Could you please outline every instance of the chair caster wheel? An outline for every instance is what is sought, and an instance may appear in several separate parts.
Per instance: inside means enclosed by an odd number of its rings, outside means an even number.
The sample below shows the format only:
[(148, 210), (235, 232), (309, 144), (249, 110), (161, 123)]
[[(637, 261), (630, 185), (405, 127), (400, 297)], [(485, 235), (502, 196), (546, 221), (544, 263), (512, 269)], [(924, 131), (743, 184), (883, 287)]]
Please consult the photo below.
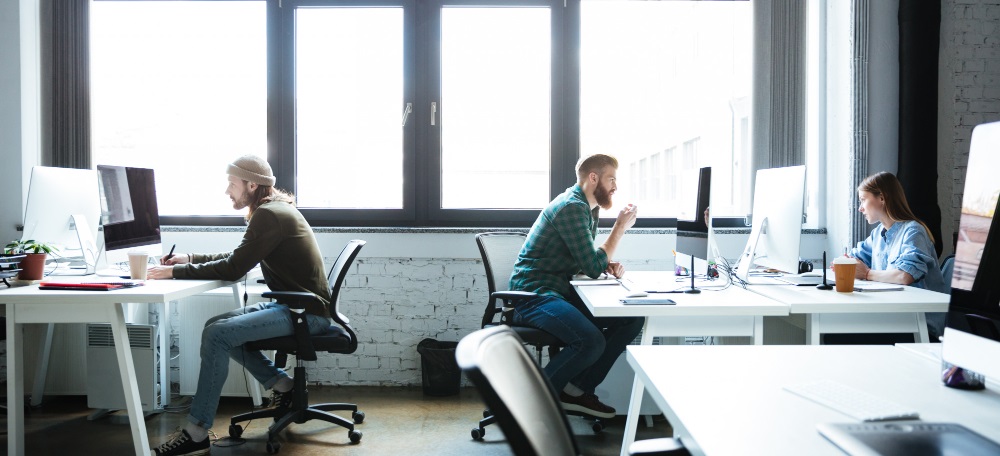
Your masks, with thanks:
[(485, 429), (483, 428), (473, 428), (471, 432), (471, 435), (474, 440), (481, 441), (483, 438), (485, 434)]
[(266, 445), (266, 450), (268, 454), (277, 454), (281, 447), (280, 443), (276, 441), (272, 442), (273, 441), (268, 441)]
[(355, 424), (360, 424), (364, 421), (365, 417), (365, 416), (364, 412), (360, 411), (356, 411), (352, 413), (352, 417)]
[(349, 431), (349, 438), (352, 443), (355, 444), (359, 443), (361, 440), (363, 435), (361, 431), (356, 430), (353, 430)]
[(603, 422), (599, 420), (594, 420), (591, 427), (592, 427), (592, 431), (596, 434), (598, 434), (602, 432), (604, 428)]
[(492, 417), (492, 412), (488, 409), (485, 409), (482, 414), (483, 416), (483, 418), (489, 418), (491, 415)]
[(229, 436), (234, 439), (237, 439), (241, 437), (243, 429), (240, 425), (236, 424), (231, 424), (229, 427)]

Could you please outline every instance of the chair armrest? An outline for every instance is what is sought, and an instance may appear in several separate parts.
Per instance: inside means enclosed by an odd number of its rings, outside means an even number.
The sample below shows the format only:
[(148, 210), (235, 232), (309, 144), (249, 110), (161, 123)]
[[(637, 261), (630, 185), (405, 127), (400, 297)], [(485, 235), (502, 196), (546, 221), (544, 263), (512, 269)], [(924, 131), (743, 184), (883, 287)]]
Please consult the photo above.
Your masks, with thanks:
[[(500, 322), (506, 324), (510, 324), (510, 319), (513, 308), (513, 302), (522, 302), (537, 296), (537, 293), (524, 291), (501, 291), (491, 293), (491, 299), (495, 306), (495, 312), (500, 313)], [(501, 305), (498, 300), (503, 302)]]
[(316, 295), (310, 292), (278, 291), (269, 291), (261, 294), (262, 297), (268, 299), (272, 299), (293, 309), (301, 309), (305, 307), (305, 304), (312, 302), (322, 302)]
[(499, 299), (505, 302), (518, 301), (522, 301), (538, 296), (537, 293), (524, 291), (503, 291), (491, 293), (491, 297), (494, 299)]

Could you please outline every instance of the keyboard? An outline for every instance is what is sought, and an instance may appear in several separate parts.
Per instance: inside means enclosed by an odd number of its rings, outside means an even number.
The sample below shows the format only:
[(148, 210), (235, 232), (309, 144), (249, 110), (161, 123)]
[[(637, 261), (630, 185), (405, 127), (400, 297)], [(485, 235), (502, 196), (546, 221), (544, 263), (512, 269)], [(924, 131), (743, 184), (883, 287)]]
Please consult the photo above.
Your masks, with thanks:
[(834, 381), (826, 380), (814, 382), (784, 386), (785, 390), (865, 422), (895, 420), (918, 419), (920, 415), (916, 411), (891, 401), (886, 400), (868, 393)]

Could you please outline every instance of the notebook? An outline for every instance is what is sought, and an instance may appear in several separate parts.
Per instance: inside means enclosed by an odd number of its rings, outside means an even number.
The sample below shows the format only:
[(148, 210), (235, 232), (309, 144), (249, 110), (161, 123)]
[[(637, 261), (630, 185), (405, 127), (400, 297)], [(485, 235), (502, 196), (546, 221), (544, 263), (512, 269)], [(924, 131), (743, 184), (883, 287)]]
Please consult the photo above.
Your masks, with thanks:
[(91, 291), (109, 291), (119, 289), (130, 288), (143, 285), (141, 282), (83, 282), (79, 283), (65, 282), (39, 282), (39, 289), (44, 290), (68, 290)]
[[(823, 283), (823, 277), (819, 276), (800, 276), (789, 275), (776, 278), (779, 281), (798, 286), (802, 286), (819, 285)], [(832, 277), (828, 277), (827, 281), (830, 285), (834, 285)]]

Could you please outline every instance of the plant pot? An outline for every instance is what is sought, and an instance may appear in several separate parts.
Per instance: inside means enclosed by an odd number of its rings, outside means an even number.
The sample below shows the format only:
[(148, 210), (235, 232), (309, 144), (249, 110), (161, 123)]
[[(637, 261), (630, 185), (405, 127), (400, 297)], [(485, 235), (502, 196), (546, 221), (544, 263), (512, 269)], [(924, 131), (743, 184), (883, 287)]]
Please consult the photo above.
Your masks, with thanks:
[(29, 253), (20, 262), (19, 267), (21, 270), (18, 274), (18, 280), (23, 280), (27, 281), (32, 280), (41, 280), (44, 275), (44, 268), (47, 255), (46, 253)]

